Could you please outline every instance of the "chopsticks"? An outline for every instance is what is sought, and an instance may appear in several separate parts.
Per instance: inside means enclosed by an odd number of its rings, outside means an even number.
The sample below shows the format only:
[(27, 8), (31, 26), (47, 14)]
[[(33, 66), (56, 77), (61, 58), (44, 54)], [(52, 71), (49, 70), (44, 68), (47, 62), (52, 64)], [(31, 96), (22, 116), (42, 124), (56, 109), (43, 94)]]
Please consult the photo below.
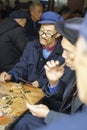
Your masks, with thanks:
[(33, 85), (32, 84), (32, 83), (20, 77), (17, 79), (19, 80), (27, 84)]
[(31, 100), (27, 97), (24, 89), (22, 85), (22, 83), (19, 88), (22, 95), (25, 100), (30, 104), (32, 104)]

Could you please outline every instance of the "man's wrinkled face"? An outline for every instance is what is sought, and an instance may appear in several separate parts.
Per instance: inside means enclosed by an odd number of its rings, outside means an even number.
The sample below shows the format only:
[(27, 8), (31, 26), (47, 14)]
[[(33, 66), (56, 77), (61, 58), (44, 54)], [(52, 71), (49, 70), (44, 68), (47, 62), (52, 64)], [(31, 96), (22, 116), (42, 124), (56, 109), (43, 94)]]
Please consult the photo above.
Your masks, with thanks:
[(83, 103), (87, 104), (87, 44), (83, 37), (79, 37), (78, 41), (77, 42), (76, 49), (75, 62), (75, 66), (77, 79), (77, 83), (78, 93), (80, 98)]
[(66, 65), (72, 69), (74, 69), (73, 63), (74, 59), (74, 56), (75, 46), (70, 43), (67, 39), (63, 37), (62, 42), (63, 51), (63, 55), (62, 55), (65, 59)]
[(40, 20), (43, 10), (43, 8), (37, 5), (38, 6), (34, 6), (36, 7), (31, 11), (31, 16), (32, 18), (35, 22)]
[(39, 36), (41, 45), (45, 46), (47, 48), (51, 47), (55, 42), (56, 38), (58, 37), (58, 35), (55, 29), (55, 25), (51, 24), (50, 25), (48, 24), (42, 24), (40, 29), (39, 32)]

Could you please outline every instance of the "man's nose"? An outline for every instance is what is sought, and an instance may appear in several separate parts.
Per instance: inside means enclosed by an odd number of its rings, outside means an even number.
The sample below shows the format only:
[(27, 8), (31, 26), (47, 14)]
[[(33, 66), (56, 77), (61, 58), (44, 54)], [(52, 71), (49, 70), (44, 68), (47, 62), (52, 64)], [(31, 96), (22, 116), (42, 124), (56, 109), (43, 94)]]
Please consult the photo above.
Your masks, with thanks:
[(46, 38), (46, 33), (43, 33), (42, 38)]

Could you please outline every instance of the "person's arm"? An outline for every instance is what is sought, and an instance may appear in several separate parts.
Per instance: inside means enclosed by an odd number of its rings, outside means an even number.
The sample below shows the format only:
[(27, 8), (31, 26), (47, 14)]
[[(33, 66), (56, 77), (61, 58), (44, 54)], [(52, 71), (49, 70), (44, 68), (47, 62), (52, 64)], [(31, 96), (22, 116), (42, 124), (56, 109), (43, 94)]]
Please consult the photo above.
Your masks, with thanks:
[(47, 124), (49, 124), (53, 122), (54, 121), (59, 119), (59, 120), (64, 117), (70, 116), (70, 115), (59, 112), (53, 111), (49, 111), (47, 115), (44, 119), (44, 122)]
[(46, 75), (49, 81), (51, 87), (55, 86), (59, 81), (60, 79), (63, 75), (64, 71), (64, 67), (63, 67), (59, 70), (58, 70), (60, 66), (59, 67), (60, 62), (57, 60), (58, 61), (50, 60), (52, 61), (48, 61), (44, 67), (45, 69)]
[(47, 115), (50, 110), (49, 109), (47, 106), (42, 104), (32, 105), (27, 102), (26, 105), (29, 110), (32, 114), (33, 115), (37, 117), (42, 118), (44, 119)]
[(33, 115), (40, 118), (43, 118), (45, 123), (48, 124), (56, 120), (57, 119), (63, 118), (65, 116), (70, 116), (68, 115), (63, 113), (52, 111), (51, 112), (47, 106), (42, 104), (36, 105), (32, 105), (28, 103), (26, 103), (26, 105), (29, 110), (32, 114)]
[(46, 81), (43, 87), (43, 90), (46, 94), (47, 95), (53, 94), (57, 89), (58, 91), (58, 89), (60, 85), (60, 79), (62, 76), (64, 72), (64, 68), (62, 68), (62, 72), (60, 69), (58, 72), (59, 65), (59, 61), (58, 61), (50, 60), (52, 61), (48, 61), (44, 67), (46, 72), (46, 76), (47, 76), (49, 82), (46, 83)]
[(28, 43), (24, 51), (22, 56), (21, 56), (19, 61), (8, 73), (12, 75), (13, 76), (13, 80), (17, 82), (19, 77), (27, 79), (26, 78), (28, 70), (28, 67), (29, 55), (30, 50), (29, 43)]
[(53, 94), (56, 90), (57, 92), (58, 87), (58, 83), (53, 86), (50, 86), (49, 82), (48, 84), (48, 88), (50, 93)]

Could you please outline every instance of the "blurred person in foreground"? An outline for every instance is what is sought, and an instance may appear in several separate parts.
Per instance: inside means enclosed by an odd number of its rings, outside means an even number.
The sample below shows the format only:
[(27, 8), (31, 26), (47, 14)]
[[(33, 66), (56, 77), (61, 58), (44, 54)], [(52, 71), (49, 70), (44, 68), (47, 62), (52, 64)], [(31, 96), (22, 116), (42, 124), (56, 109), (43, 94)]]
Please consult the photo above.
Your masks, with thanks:
[(64, 19), (65, 20), (72, 18), (72, 14), (71, 9), (67, 6), (63, 5), (58, 12), (58, 14), (60, 14)]

